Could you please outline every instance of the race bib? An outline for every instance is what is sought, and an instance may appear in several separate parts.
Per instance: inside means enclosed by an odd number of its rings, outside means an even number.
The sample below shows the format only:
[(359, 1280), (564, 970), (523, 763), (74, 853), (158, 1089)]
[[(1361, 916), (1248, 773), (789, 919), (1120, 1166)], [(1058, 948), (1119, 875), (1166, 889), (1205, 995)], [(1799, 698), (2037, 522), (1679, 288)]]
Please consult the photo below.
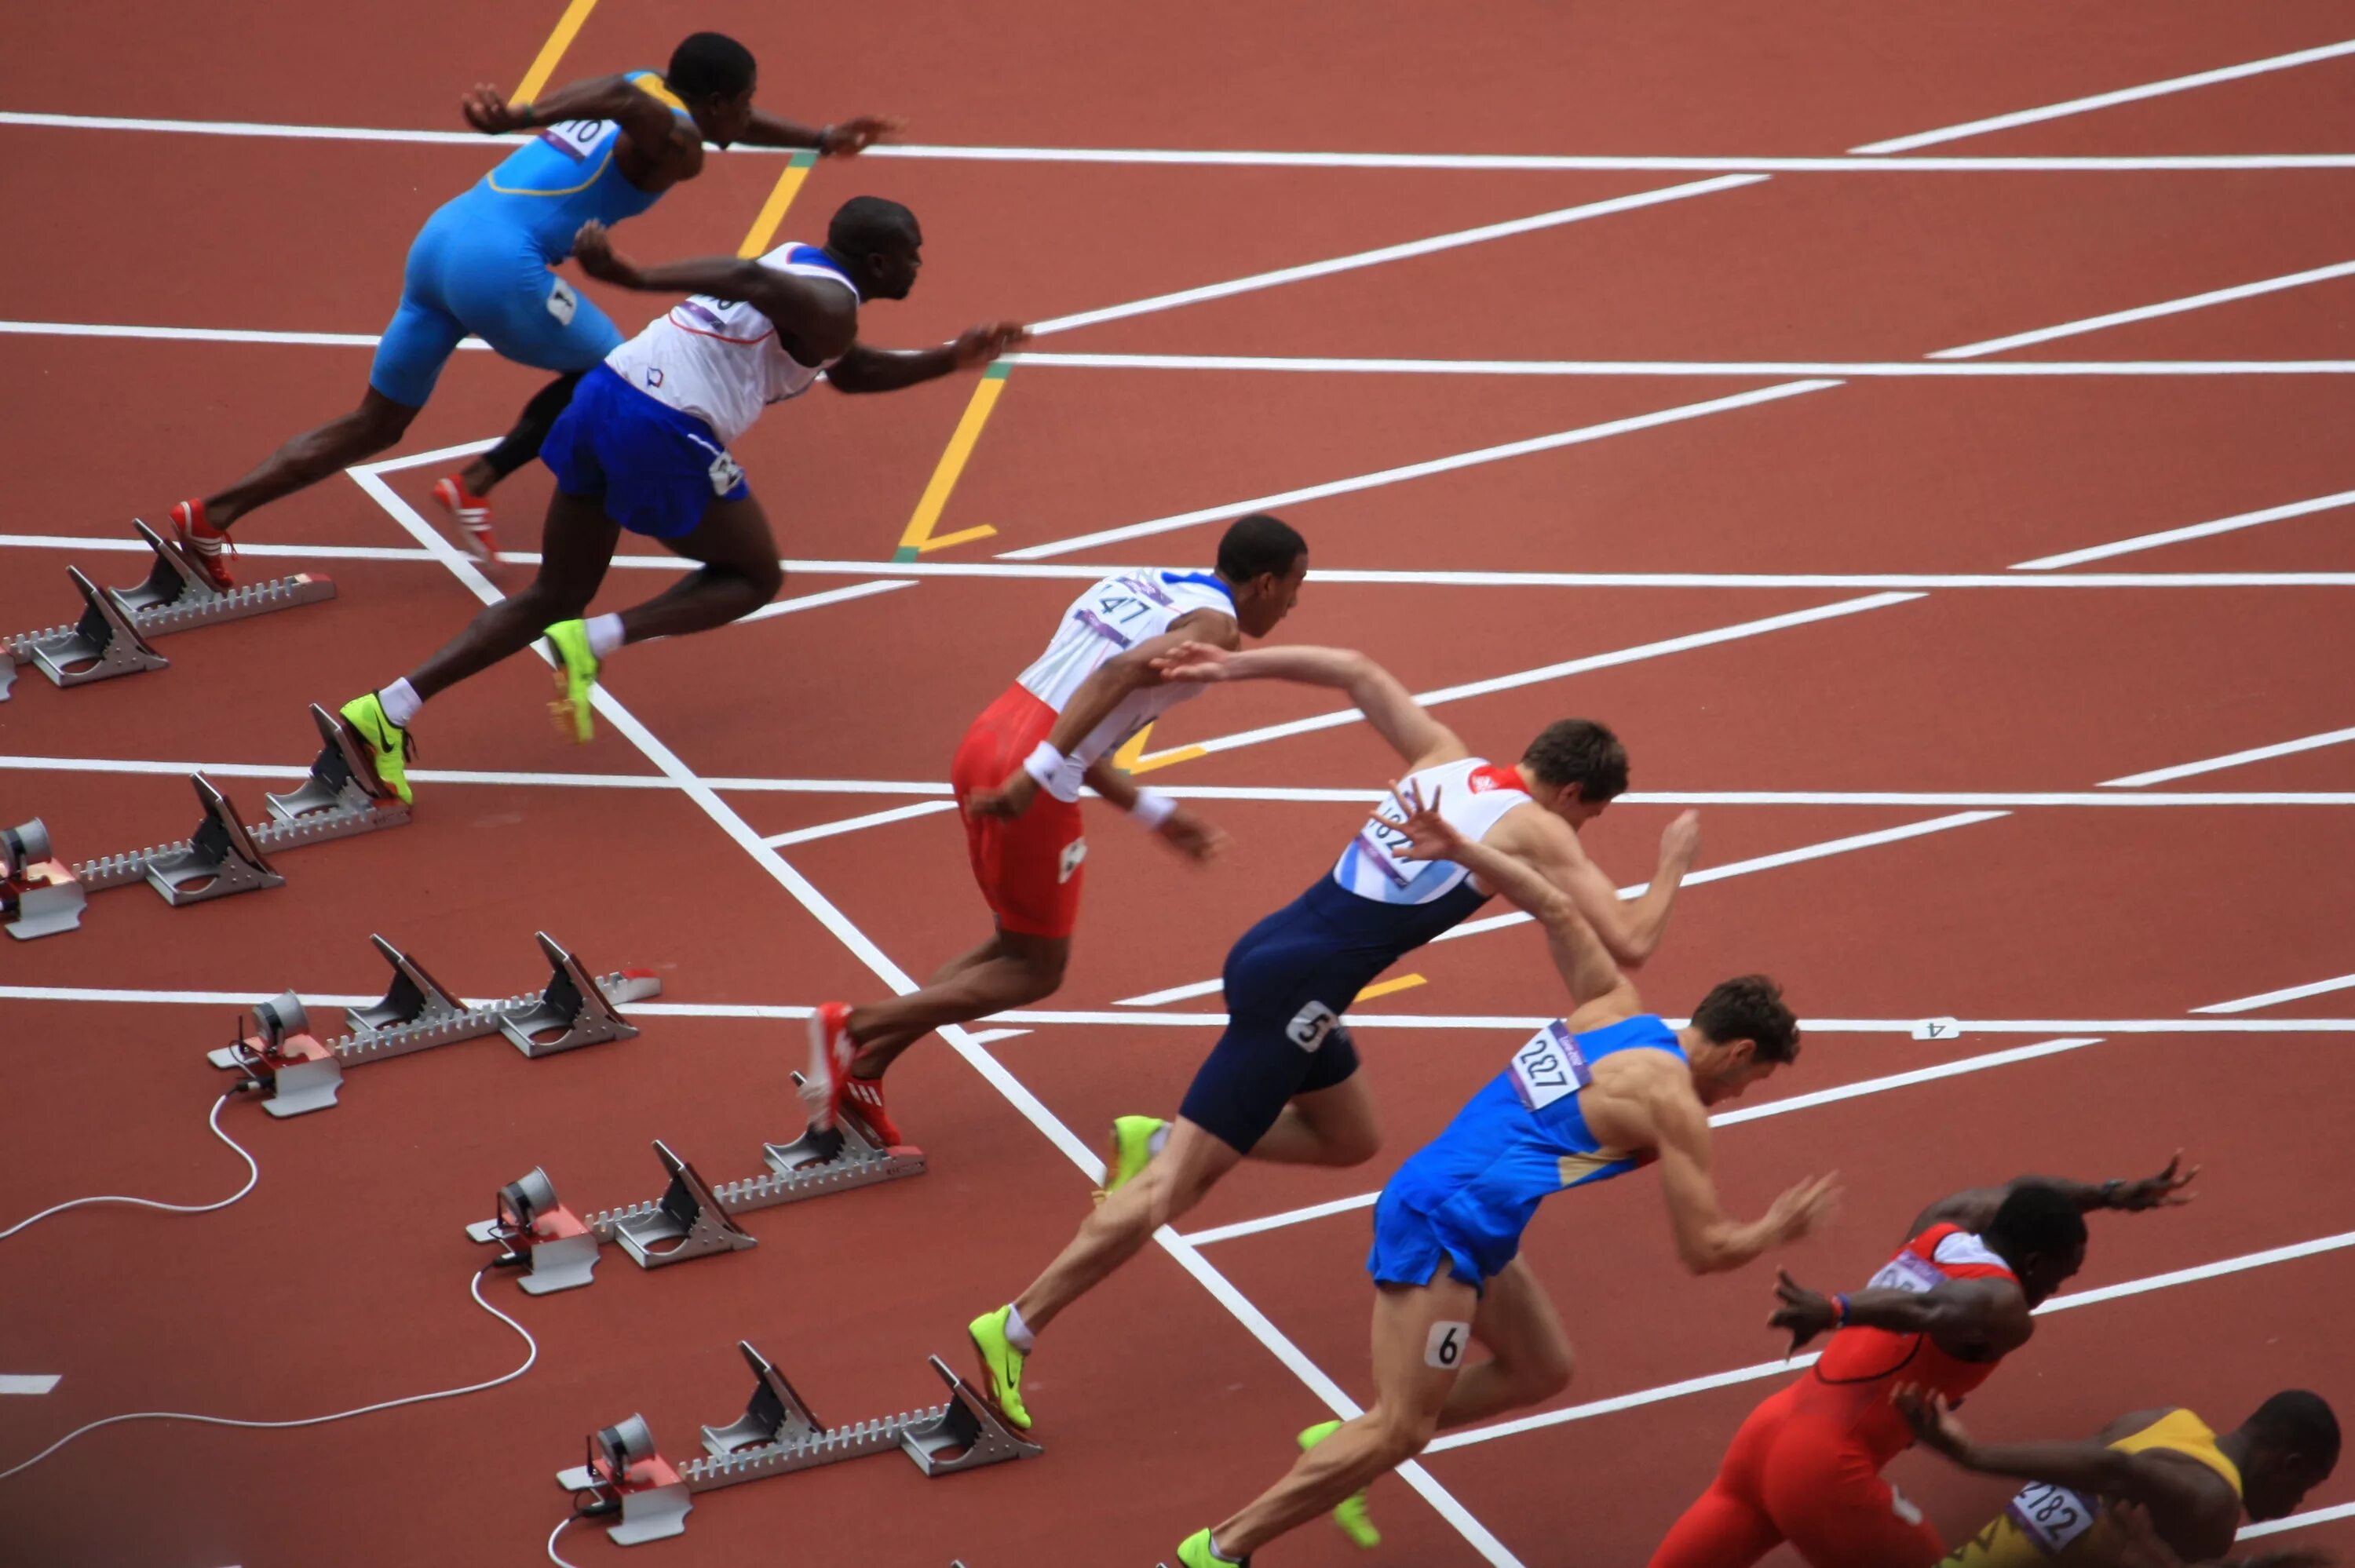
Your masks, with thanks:
[(1518, 1094), (1525, 1107), (1537, 1111), (1590, 1085), (1593, 1073), (1564, 1022), (1557, 1020), (1537, 1033), (1513, 1057), (1510, 1069)]
[(576, 162), (584, 162), (613, 122), (595, 120), (564, 121), (541, 129), (538, 137), (540, 142)]
[(2094, 1526), (2099, 1516), (2099, 1503), (2061, 1486), (2036, 1481), (2022, 1489), (2009, 1504), (2006, 1512), (2047, 1556), (2058, 1556)]
[(1945, 1276), (1934, 1265), (1910, 1253), (1900, 1255), (1872, 1277), (1868, 1283), (1869, 1288), (1886, 1288), (1915, 1293), (1927, 1293), (1945, 1282)]
[(560, 324), (569, 327), (572, 323), (578, 308), (578, 296), (569, 284), (559, 278), (553, 280), (551, 289), (545, 302), (546, 309)]
[(1060, 853), (1058, 879), (1059, 884), (1068, 884), (1078, 872), (1086, 858), (1087, 847), (1083, 838), (1072, 841)]
[(1305, 1051), (1315, 1051), (1337, 1025), (1338, 1021), (1334, 1012), (1323, 1002), (1312, 1001), (1297, 1012), (1286, 1028), (1286, 1037)]
[(715, 495), (724, 498), (743, 481), (743, 471), (730, 455), (722, 450), (712, 461), (708, 471), (709, 480)]
[(1401, 857), (1410, 842), (1404, 832), (1388, 818), (1398, 810), (1393, 802), (1386, 800), (1380, 809), (1385, 815), (1385, 820), (1378, 821), (1369, 819), (1360, 828), (1357, 841), (1371, 864), (1395, 885), (1404, 889), (1413, 879), (1417, 870)]

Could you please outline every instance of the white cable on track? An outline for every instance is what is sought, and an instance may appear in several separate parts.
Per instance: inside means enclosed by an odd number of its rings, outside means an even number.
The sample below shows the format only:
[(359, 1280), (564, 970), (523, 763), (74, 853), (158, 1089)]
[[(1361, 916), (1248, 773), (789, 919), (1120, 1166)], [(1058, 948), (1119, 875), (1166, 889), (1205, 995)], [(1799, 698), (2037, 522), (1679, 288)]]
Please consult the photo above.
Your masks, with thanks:
[(148, 1208), (168, 1213), (192, 1214), (210, 1212), (233, 1204), (250, 1192), (258, 1181), (258, 1165), (250, 1153), (222, 1130), (218, 1119), (220, 1110), (238, 1091), (230, 1090), (217, 1100), (208, 1119), (213, 1134), (238, 1154), (250, 1169), (246, 1183), (228, 1198), (207, 1204), (183, 1205), (134, 1196), (101, 1195), (71, 1200), (38, 1213), (0, 1233), (0, 1241), (5, 1241), (46, 1218), (80, 1206), (106, 1203), (119, 1203)]
[(538, 1342), (520, 1323), (485, 1299), (479, 1286), (489, 1266), (474, 1275), (469, 1289), (474, 1302), (515, 1331), (526, 1343), (528, 1351), (523, 1364), (500, 1376), (461, 1387), (407, 1396), (327, 1414), (290, 1420), (259, 1420), (230, 1418), (181, 1412), (144, 1412), (122, 1414), (92, 1422), (72, 1431), (27, 1460), (0, 1472), (1, 1482), (32, 1467), (82, 1436), (108, 1425), (140, 1420), (176, 1420), (219, 1426), (261, 1429), (297, 1428), (322, 1425), (402, 1406), (451, 1398), (491, 1389), (520, 1377), (537, 1362)]

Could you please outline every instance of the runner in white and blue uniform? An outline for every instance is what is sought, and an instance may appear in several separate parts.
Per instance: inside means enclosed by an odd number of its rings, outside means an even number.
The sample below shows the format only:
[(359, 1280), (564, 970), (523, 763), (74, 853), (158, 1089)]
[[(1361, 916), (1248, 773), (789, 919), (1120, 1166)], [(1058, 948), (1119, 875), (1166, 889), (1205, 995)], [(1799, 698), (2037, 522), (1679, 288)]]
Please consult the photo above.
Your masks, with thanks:
[(1571, 1349), (1559, 1316), (1518, 1252), (1521, 1234), (1543, 1196), (1659, 1161), (1678, 1255), (1692, 1272), (1724, 1271), (1813, 1232), (1835, 1209), (1838, 1190), (1829, 1179), (1806, 1181), (1785, 1192), (1760, 1221), (1739, 1224), (1723, 1214), (1710, 1171), (1708, 1107), (1729, 1102), (1796, 1055), (1798, 1027), (1772, 981), (1753, 975), (1715, 987), (1682, 1030), (1650, 1014), (1573, 902), (1520, 861), (1465, 837), (1441, 811), (1425, 807), (1401, 822), (1401, 860), (1460, 864), (1538, 916), (1575, 1006), (1568, 1017), (1541, 1028), (1434, 1141), (1412, 1157), (1378, 1200), (1374, 1224), (1373, 1407), (1351, 1421), (1325, 1423), (1299, 1435), (1304, 1452), (1287, 1477), (1236, 1514), (1188, 1538), (1177, 1551), (1180, 1568), (1227, 1568), (1324, 1510), (1363, 1546), (1380, 1539), (1366, 1513), (1367, 1485), (1420, 1451), (1434, 1433), (1553, 1397), (1570, 1381)]
[(487, 85), (465, 96), (467, 122), (486, 135), (526, 131), (534, 134), (472, 187), (438, 209), (419, 232), (407, 257), (400, 303), (380, 339), (366, 392), (356, 412), (293, 439), (234, 486), (170, 509), (181, 549), (221, 588), (234, 581), (221, 553), (227, 531), (241, 514), (392, 446), (427, 401), (449, 356), (470, 333), (508, 360), (560, 375), (531, 400), (507, 439), (435, 487), (435, 496), (477, 558), (491, 558), (487, 493), (497, 482), (532, 458), (582, 375), (619, 346), (623, 336), (601, 309), (554, 273), (584, 222), (616, 223), (646, 211), (672, 186), (701, 172), (705, 141), (856, 154), (897, 123), (869, 116), (816, 130), (754, 110), (754, 58), (737, 41), (719, 34), (697, 33), (679, 44), (666, 71), (639, 70), (573, 83), (534, 102), (511, 104)]
[[(892, 391), (987, 363), (1027, 335), (1015, 323), (977, 325), (945, 345), (910, 351), (880, 350), (858, 342), (859, 307), (866, 299), (905, 299), (920, 271), (922, 235), (912, 213), (896, 202), (861, 196), (834, 214), (824, 247), (790, 242), (758, 259), (709, 258), (641, 268), (614, 252), (601, 224), (584, 224), (574, 244), (584, 271), (626, 289), (691, 295), (593, 369), (548, 434), (542, 457), (555, 477), (536, 581), (481, 612), (464, 632), (404, 679), (344, 704), (343, 716), (373, 754), (378, 774), (407, 800), (408, 724), (427, 698), (547, 637), (559, 665), (557, 713), (578, 740), (591, 738), (590, 702), (602, 662), (624, 643), (708, 630), (750, 614), (775, 596), (783, 577), (768, 520), (729, 449), (770, 405), (801, 396), (823, 376), (839, 392)], [(579, 618), (603, 578), (623, 530), (652, 537), (700, 567), (646, 602), (587, 620)]]
[(1614, 950), (1637, 962), (1656, 946), (1699, 839), (1692, 817), (1680, 817), (1664, 835), (1659, 867), (1643, 897), (1626, 902), (1580, 850), (1576, 830), (1626, 788), (1626, 754), (1609, 729), (1586, 720), (1564, 720), (1545, 729), (1513, 765), (1492, 765), (1429, 715), (1390, 673), (1360, 654), (1332, 649), (1285, 646), (1230, 654), (1209, 649), (1181, 651), (1165, 673), (1169, 680), (1277, 678), (1344, 689), (1408, 766), (1403, 781), (1345, 846), (1330, 872), (1244, 935), (1227, 956), (1222, 980), (1229, 1022), (1171, 1121), (1139, 1115), (1115, 1120), (1106, 1200), (1052, 1265), (1019, 1298), (968, 1325), (1001, 1409), (1018, 1425), (1028, 1425), (1018, 1385), (1023, 1361), (1046, 1324), (1141, 1248), (1156, 1228), (1187, 1211), (1242, 1159), (1348, 1167), (1370, 1159), (1379, 1148), (1379, 1128), (1342, 1013), (1372, 980), (1407, 954), (1458, 927), (1487, 901), (1493, 889), (1461, 863), (1408, 861), (1401, 797), (1429, 802), (1459, 833), (1527, 866), (1541, 886), (1574, 899)]

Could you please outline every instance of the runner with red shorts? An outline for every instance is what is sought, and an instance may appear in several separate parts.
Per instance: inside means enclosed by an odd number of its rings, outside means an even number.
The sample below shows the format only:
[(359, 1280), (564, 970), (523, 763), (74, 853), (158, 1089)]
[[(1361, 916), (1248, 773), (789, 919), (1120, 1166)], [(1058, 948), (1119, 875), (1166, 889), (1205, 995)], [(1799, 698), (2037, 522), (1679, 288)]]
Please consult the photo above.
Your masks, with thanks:
[(1221, 849), (1224, 835), (1159, 791), (1135, 787), (1108, 759), (1134, 734), (1203, 686), (1164, 680), (1153, 662), (1190, 641), (1235, 650), (1243, 637), (1265, 638), (1292, 609), (1307, 569), (1307, 548), (1298, 533), (1274, 516), (1256, 513), (1229, 525), (1211, 572), (1133, 571), (1104, 577), (1071, 603), (1047, 650), (972, 726), (953, 761), (952, 782), (964, 819), (973, 872), (996, 921), (990, 938), (944, 966), (922, 991), (877, 1003), (826, 1002), (811, 1020), (812, 1069), (805, 1086), (814, 1126), (830, 1128), (844, 1106), (887, 1144), (900, 1140), (883, 1102), (879, 1080), (890, 1063), (928, 1032), (1044, 999), (1060, 987), (1076, 921), (1086, 849), (1079, 801), (1082, 784), (1198, 862)]
[(1819, 1333), (1838, 1330), (1806, 1376), (1762, 1402), (1738, 1431), (1711, 1489), (1683, 1515), (1652, 1559), (1650, 1568), (1748, 1568), (1786, 1540), (1813, 1568), (1930, 1568), (1946, 1554), (1936, 1531), (1879, 1473), (1914, 1437), (1892, 1394), (1902, 1384), (1961, 1401), (2033, 1334), (2031, 1312), (2082, 1267), (2087, 1240), (2083, 1213), (2096, 1209), (2138, 1211), (2187, 1201), (2179, 1192), (2193, 1178), (2172, 1160), (2158, 1177), (2097, 1185), (2025, 1176), (2004, 1187), (1966, 1191), (1934, 1204), (1916, 1219), (1907, 1245), (1858, 1293), (1827, 1298), (1781, 1275), (1772, 1326), (1790, 1331), (1794, 1353)]

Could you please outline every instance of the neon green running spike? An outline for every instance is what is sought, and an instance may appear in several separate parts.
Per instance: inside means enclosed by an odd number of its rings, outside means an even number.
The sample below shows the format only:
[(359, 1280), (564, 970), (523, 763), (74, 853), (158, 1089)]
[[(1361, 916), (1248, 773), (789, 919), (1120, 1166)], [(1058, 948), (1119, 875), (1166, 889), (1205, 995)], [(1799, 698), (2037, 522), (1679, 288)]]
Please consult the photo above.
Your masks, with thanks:
[[(1333, 1517), (1337, 1527), (1359, 1547), (1370, 1550), (1380, 1542), (1380, 1534), (1369, 1517), (1367, 1491), (1360, 1490), (1344, 1500), (1334, 1509)], [(1304, 1452), (1328, 1437), (1341, 1426), (1341, 1421), (1334, 1420), (1313, 1425), (1298, 1435), (1298, 1445)]]
[(372, 691), (344, 705), (338, 712), (369, 750), (378, 777), (406, 803), (412, 802), (412, 791), (406, 779), (406, 764), (412, 747), (408, 730), (389, 723), (377, 694)]
[(1153, 1139), (1170, 1125), (1166, 1119), (1143, 1116), (1124, 1116), (1114, 1118), (1107, 1161), (1107, 1182), (1104, 1194), (1116, 1191), (1141, 1171), (1154, 1156)]
[(590, 646), (585, 620), (570, 620), (547, 627), (544, 639), (558, 658), (560, 666), (554, 679), (561, 698), (549, 704), (549, 711), (560, 729), (569, 725), (575, 740), (586, 744), (594, 734), (591, 696), (596, 685), (601, 663)]
[(1011, 1308), (1007, 1307), (985, 1314), (969, 1323), (968, 1331), (987, 1379), (991, 1399), (1010, 1425), (1027, 1431), (1033, 1425), (1020, 1394), (1020, 1380), (1027, 1356), (1012, 1345), (1006, 1330)]
[(1218, 1555), (1212, 1546), (1212, 1531), (1207, 1528), (1186, 1539), (1178, 1549), (1178, 1562), (1181, 1568), (1248, 1568), (1249, 1558), (1235, 1560)]

